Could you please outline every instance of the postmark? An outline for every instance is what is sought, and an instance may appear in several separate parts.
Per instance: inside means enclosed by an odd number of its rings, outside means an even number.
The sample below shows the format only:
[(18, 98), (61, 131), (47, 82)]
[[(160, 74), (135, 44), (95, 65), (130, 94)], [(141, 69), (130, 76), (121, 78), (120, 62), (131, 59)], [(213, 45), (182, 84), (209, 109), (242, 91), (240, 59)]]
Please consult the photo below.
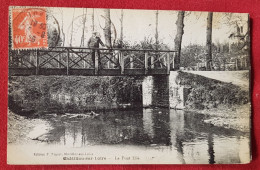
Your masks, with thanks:
[(12, 49), (16, 50), (19, 49), (41, 49), (48, 48), (48, 39), (47, 28), (46, 9), (44, 8), (12, 8), (11, 11), (12, 18), (11, 19), (12, 29), (11, 27), (12, 35)]

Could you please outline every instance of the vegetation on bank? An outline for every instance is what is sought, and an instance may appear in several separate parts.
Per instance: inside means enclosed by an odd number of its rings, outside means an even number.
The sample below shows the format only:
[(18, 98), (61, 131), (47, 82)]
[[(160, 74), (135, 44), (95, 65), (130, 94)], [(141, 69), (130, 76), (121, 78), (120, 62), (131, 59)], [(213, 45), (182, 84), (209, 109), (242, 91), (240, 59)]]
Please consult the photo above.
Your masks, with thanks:
[[(141, 101), (141, 85), (139, 81), (142, 77), (116, 77), (108, 76), (100, 77), (62, 76), (30, 76), (26, 77), (10, 77), (9, 82), (9, 108), (15, 112), (23, 110), (29, 111), (30, 110), (39, 110), (46, 111), (51, 109), (64, 111), (73, 110), (84, 110), (85, 106), (92, 105), (98, 103), (109, 106), (113, 103), (114, 104), (130, 103), (136, 101)], [(62, 98), (58, 98), (60, 94)], [(67, 100), (66, 96), (70, 97)], [(135, 96), (132, 94), (138, 94)], [(52, 97), (56, 95), (56, 98)]]
[[(224, 82), (198, 75), (185, 72), (179, 72), (178, 76), (176, 80), (178, 84), (182, 85), (188, 89), (187, 96), (185, 104), (187, 109), (197, 109), (201, 110), (206, 109), (216, 108), (220, 106), (233, 106), (247, 104), (249, 101), (249, 91), (242, 88), (236, 85), (229, 83)], [(248, 72), (243, 75), (248, 81)]]

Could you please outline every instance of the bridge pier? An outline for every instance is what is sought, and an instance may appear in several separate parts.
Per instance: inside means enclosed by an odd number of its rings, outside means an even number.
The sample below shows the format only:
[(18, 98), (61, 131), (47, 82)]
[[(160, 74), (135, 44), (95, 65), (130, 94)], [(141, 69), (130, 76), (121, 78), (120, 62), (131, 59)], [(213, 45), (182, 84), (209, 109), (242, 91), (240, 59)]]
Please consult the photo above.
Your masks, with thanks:
[(186, 95), (187, 95), (185, 87), (179, 84), (178, 79), (178, 72), (176, 71), (171, 71), (169, 75), (152, 76), (148, 76), (144, 78), (142, 84), (143, 106), (146, 107), (167, 107), (175, 109), (184, 109), (185, 105)]

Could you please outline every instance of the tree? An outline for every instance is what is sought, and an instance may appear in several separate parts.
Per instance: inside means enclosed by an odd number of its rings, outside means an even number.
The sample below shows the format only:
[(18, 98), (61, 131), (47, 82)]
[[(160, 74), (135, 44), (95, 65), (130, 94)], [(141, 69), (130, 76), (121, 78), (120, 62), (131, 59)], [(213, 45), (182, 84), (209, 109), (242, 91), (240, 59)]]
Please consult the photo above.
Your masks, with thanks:
[(82, 31), (81, 41), (81, 45), (79, 46), (84, 47), (84, 41), (85, 35), (86, 21), (87, 11), (87, 7), (85, 10), (85, 14), (84, 12), (84, 8), (83, 11), (83, 24), (82, 22), (83, 26)]
[(123, 22), (124, 12), (122, 8), (121, 11), (121, 16), (120, 21), (121, 27), (120, 40), (120, 44), (122, 47), (123, 39)]
[(91, 19), (92, 17), (92, 32), (94, 32), (95, 28), (95, 22), (94, 24), (95, 19), (94, 14), (94, 7), (92, 13)]
[(64, 25), (63, 14), (63, 8), (57, 8), (60, 10), (61, 18), (61, 36), (62, 34), (61, 38), (62, 36), (61, 41), (62, 45), (60, 46), (64, 46), (65, 42), (65, 35), (63, 25)]
[(73, 27), (74, 19), (75, 9), (74, 7), (73, 14), (72, 21), (71, 25), (72, 23), (71, 29), (71, 33), (70, 42), (70, 46), (72, 46), (73, 32)]
[[(249, 26), (250, 20), (249, 18), (245, 20), (246, 19), (241, 16), (243, 15), (238, 15), (230, 13), (227, 13), (225, 16), (225, 24), (231, 27), (236, 29), (233, 29), (229, 36), (230, 41), (230, 53), (247, 53), (249, 50), (250, 43), (249, 38), (250, 31)], [(246, 32), (244, 31), (247, 30)]]
[(213, 12), (208, 12), (207, 22), (206, 35), (206, 69), (207, 71), (211, 71), (212, 59), (212, 24), (213, 16)]
[(176, 56), (175, 54), (174, 63), (174, 69), (179, 69), (180, 67), (180, 59), (181, 51), (182, 37), (184, 33), (184, 18), (185, 12), (183, 11), (179, 11), (178, 13), (178, 17), (176, 22), (177, 28), (177, 32), (176, 36), (174, 40), (175, 45), (175, 49), (177, 52)]
[(104, 9), (105, 25), (104, 30), (105, 40), (107, 47), (111, 48), (112, 47), (111, 36), (111, 24), (110, 13), (110, 9)]
[(159, 12), (157, 9), (156, 14), (156, 23), (155, 36), (156, 50), (158, 50), (158, 46), (159, 42), (158, 37), (158, 16)]

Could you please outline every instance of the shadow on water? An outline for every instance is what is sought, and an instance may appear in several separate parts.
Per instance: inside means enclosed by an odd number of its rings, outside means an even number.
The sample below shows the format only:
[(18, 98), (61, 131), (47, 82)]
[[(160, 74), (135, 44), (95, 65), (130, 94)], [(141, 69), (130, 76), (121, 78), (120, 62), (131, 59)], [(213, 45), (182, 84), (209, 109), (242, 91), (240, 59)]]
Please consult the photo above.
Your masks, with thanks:
[(61, 115), (52, 113), (42, 115), (41, 118), (47, 121), (51, 124), (53, 129), (43, 136), (37, 139), (53, 144), (64, 145), (71, 147), (85, 147), (91, 145), (127, 145), (144, 146), (144, 150), (161, 147), (169, 151), (173, 149), (177, 150), (179, 158), (185, 163), (230, 163), (234, 162), (239, 163), (243, 157), (243, 153), (238, 149), (242, 146), (247, 146), (249, 139), (248, 134), (232, 129), (228, 129), (211, 125), (203, 122), (208, 116), (196, 113), (182, 111), (180, 110), (159, 109), (154, 109), (116, 110), (98, 112), (94, 115), (84, 114), (76, 115), (78, 114), (69, 114)]

